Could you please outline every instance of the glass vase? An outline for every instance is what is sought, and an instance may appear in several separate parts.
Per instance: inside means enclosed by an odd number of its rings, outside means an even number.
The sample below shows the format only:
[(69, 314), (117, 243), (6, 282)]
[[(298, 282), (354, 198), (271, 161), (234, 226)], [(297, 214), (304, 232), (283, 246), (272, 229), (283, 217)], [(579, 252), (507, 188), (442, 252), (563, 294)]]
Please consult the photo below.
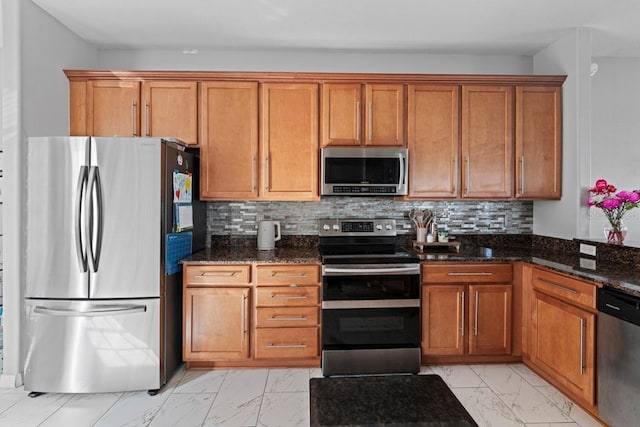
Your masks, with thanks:
[(621, 222), (615, 224), (611, 223), (609, 227), (604, 227), (604, 232), (607, 243), (613, 244), (622, 245), (627, 234), (627, 227)]

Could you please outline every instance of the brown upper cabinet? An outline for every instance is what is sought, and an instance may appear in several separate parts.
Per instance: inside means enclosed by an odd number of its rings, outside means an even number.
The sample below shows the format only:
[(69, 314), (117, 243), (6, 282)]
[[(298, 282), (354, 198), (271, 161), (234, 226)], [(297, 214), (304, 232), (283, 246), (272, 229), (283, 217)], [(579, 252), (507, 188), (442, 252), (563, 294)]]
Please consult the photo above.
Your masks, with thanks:
[[(83, 104), (79, 101), (71, 105), (83, 105), (86, 107), (71, 112), (86, 116), (84, 120), (77, 120), (85, 124), (84, 130), (79, 126), (71, 126), (71, 135), (110, 136), (140, 136), (139, 120), (140, 116), (140, 83), (136, 81), (100, 80), (86, 82), (86, 102)], [(77, 96), (73, 92), (72, 97)], [(72, 123), (75, 117), (71, 117)]]
[(459, 198), (459, 107), (460, 87), (455, 85), (408, 85), (407, 137), (409, 154), (409, 192), (408, 197), (429, 198)]
[(258, 82), (204, 82), (200, 84), (201, 176), (201, 185), (200, 194), (203, 199), (255, 199), (258, 195), (258, 176), (259, 172), (258, 151)]
[(198, 125), (197, 120), (197, 82), (161, 81), (106, 80), (91, 80), (84, 82), (70, 82), (70, 135), (109, 136), (159, 136), (176, 138), (190, 145), (197, 144)]
[(261, 198), (279, 200), (315, 200), (319, 199), (318, 184), (318, 143), (319, 139), (318, 124), (318, 85), (310, 83), (262, 83), (261, 98), (262, 104), (260, 121), (261, 137), (261, 184), (259, 192)]
[(462, 119), (461, 123), (462, 141), (462, 168), (461, 173), (462, 191), (461, 198), (508, 198), (513, 197), (513, 137), (514, 130), (513, 121), (513, 86), (462, 86)]
[(201, 147), (201, 196), (206, 200), (319, 200), (319, 146), (407, 146), (409, 150), (409, 199), (434, 199), (539, 200), (560, 198), (562, 177), (562, 85), (566, 76), (504, 75), (461, 75), (182, 71), (131, 71), (65, 70), (70, 86), (70, 134), (104, 136), (170, 136)]
[(179, 81), (151, 81), (142, 83), (142, 109), (141, 136), (174, 137), (187, 144), (192, 145), (198, 144), (198, 97), (197, 82)]
[(369, 84), (353, 83), (323, 83), (322, 88), (322, 146), (404, 146), (404, 84), (382, 84), (373, 83)]
[(561, 87), (542, 87), (526, 86), (516, 88), (515, 153), (515, 197), (530, 199), (559, 199), (561, 195), (562, 173), (562, 114)]

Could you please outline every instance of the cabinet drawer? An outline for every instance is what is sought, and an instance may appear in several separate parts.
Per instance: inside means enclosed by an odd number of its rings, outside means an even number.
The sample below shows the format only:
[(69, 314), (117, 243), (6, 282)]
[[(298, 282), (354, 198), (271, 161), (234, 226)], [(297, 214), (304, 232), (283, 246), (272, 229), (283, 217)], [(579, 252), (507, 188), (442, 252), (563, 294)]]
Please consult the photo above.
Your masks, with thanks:
[(550, 295), (555, 296), (567, 302), (573, 302), (592, 309), (596, 309), (596, 296), (597, 284), (587, 282), (538, 268), (534, 268), (532, 278), (533, 288)]
[(319, 290), (318, 286), (281, 286), (265, 287), (259, 286), (257, 289), (257, 307), (282, 307), (317, 306), (319, 301)]
[(260, 328), (306, 327), (313, 326), (318, 326), (318, 307), (264, 307), (257, 310), (256, 326)]
[(474, 264), (432, 264), (426, 263), (422, 265), (422, 283), (447, 283), (445, 282), (458, 283), (499, 282), (511, 282), (512, 278), (512, 268), (511, 264), (476, 263)]
[(300, 265), (293, 264), (289, 265), (261, 265), (257, 266), (257, 283), (262, 284), (317, 284), (319, 281), (319, 266), (315, 265)]
[(185, 284), (192, 286), (195, 285), (241, 284), (245, 285), (250, 282), (250, 266), (246, 265), (231, 265), (192, 265), (186, 266), (184, 272)]
[(318, 356), (318, 327), (312, 327), (308, 328), (278, 328), (256, 329), (256, 342), (255, 355), (256, 359), (279, 358), (312, 358)]

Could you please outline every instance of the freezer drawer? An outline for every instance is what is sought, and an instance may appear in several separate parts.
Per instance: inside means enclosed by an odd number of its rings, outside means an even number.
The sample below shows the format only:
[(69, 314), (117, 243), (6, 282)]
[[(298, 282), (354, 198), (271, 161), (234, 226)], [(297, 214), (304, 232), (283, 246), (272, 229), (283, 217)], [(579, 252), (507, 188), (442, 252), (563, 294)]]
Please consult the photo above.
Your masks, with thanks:
[(111, 392), (160, 389), (160, 298), (143, 299), (90, 301), (77, 301), (26, 299), (26, 331), (25, 390), (41, 392), (77, 393)]

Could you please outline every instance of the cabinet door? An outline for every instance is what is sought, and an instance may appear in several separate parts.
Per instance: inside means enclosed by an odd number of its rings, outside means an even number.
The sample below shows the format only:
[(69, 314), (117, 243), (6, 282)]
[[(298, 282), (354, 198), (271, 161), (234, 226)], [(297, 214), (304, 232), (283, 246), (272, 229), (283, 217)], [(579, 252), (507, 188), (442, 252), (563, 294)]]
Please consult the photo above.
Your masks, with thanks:
[(201, 199), (255, 199), (258, 195), (258, 84), (253, 82), (207, 82), (200, 85), (201, 171)]
[(572, 397), (580, 399), (589, 405), (593, 405), (595, 401), (595, 373), (594, 369), (595, 349), (595, 314), (583, 310), (555, 298), (534, 290), (533, 294), (529, 352), (531, 363), (556, 381), (569, 392)]
[(462, 179), (462, 198), (509, 198), (513, 196), (513, 88), (504, 86), (462, 86), (462, 150), (463, 160)]
[(430, 285), (422, 287), (422, 355), (462, 355), (465, 351), (464, 345), (465, 327), (465, 285)]
[(408, 90), (408, 119), (407, 140), (410, 153), (409, 180), (409, 197), (440, 198), (456, 198), (459, 194), (459, 169), (458, 165), (459, 153), (459, 86), (443, 86), (409, 85)]
[(362, 88), (361, 84), (339, 83), (326, 83), (322, 85), (322, 146), (357, 146), (361, 145), (361, 127), (362, 110), (361, 106)]
[(365, 118), (366, 136), (365, 145), (380, 146), (404, 146), (404, 86), (401, 84), (366, 84), (366, 103)]
[(142, 83), (142, 103), (143, 107), (142, 128), (142, 136), (175, 137), (186, 144), (194, 145), (198, 144), (197, 89), (197, 82), (163, 81), (150, 81)]
[(248, 333), (249, 299), (250, 287), (210, 287), (208, 288), (186, 288), (184, 302), (184, 335), (183, 356), (185, 361), (237, 360), (249, 358)]
[(516, 198), (545, 199), (557, 199), (561, 197), (562, 171), (562, 132), (561, 87), (516, 87), (515, 153), (516, 163)]
[(469, 354), (511, 354), (512, 286), (505, 284), (483, 285), (469, 285), (469, 319), (470, 323), (469, 340)]
[(102, 80), (87, 81), (86, 128), (87, 135), (96, 136), (140, 136), (140, 83), (136, 81)]
[(318, 84), (264, 83), (262, 88), (261, 133), (262, 137), (261, 184), (260, 197), (277, 200), (318, 200)]

